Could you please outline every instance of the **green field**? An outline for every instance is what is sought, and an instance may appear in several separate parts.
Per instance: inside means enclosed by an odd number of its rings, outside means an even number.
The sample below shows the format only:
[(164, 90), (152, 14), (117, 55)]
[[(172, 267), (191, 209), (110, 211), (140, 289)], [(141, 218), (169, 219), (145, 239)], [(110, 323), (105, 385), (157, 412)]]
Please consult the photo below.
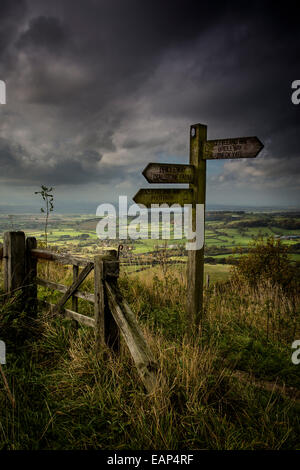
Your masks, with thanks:
[[(217, 281), (225, 281), (229, 278), (231, 267), (230, 265), (217, 264), (213, 265), (205, 264), (204, 267), (205, 284), (207, 281), (207, 275), (209, 275), (209, 280), (211, 284)], [(134, 274), (137, 272), (147, 273), (148, 276), (152, 276), (161, 272), (161, 267), (159, 266), (150, 267), (142, 271), (138, 271), (140, 267), (138, 266), (125, 266), (121, 267), (121, 273)], [(178, 264), (168, 267), (168, 273), (172, 274), (176, 271), (185, 275), (186, 265), (182, 264)]]
[[(251, 213), (218, 212), (208, 213), (205, 228), (205, 256), (214, 258), (217, 263), (220, 258), (238, 257), (237, 252), (240, 247), (245, 251), (251, 242), (259, 236), (279, 236), (284, 237), (295, 236), (299, 238), (291, 239), (282, 239), (282, 243), (290, 248), (290, 259), (294, 262), (300, 262), (300, 250), (298, 246), (300, 241), (300, 217), (298, 213)], [(154, 250), (173, 249), (178, 248), (178, 256), (182, 256), (186, 240), (172, 239), (173, 225), (171, 227), (171, 240), (156, 239), (120, 240), (99, 240), (96, 233), (96, 226), (99, 220), (93, 214), (81, 215), (71, 214), (67, 215), (51, 214), (49, 219), (48, 236), (48, 244), (62, 251), (76, 253), (82, 256), (95, 254), (107, 246), (117, 248), (119, 244), (125, 245), (124, 250), (130, 249), (132, 255), (143, 255)], [(40, 214), (35, 215), (30, 214), (11, 216), (0, 214), (0, 241), (6, 230), (23, 230), (28, 235), (36, 237), (41, 246), (45, 240), (44, 231), (44, 217)], [(144, 236), (149, 227), (144, 227), (140, 230)], [(227, 273), (226, 268), (222, 270)]]
[[(4, 370), (15, 400), (14, 409), (4, 384), (0, 381), (0, 450), (100, 450), (171, 449), (244, 450), (299, 449), (300, 366), (293, 363), (291, 345), (299, 336), (299, 290), (286, 291), (262, 278), (253, 288), (243, 277), (229, 279), (233, 265), (225, 263), (239, 245), (246, 254), (248, 243), (261, 233), (269, 234), (281, 222), (296, 228), (299, 218), (266, 214), (249, 214), (209, 214), (217, 220), (207, 220), (205, 256), (212, 264), (205, 263), (204, 313), (200, 330), (193, 333), (193, 324), (186, 309), (187, 291), (186, 265), (187, 255), (182, 248), (183, 240), (149, 240), (125, 241), (118, 285), (119, 290), (134, 314), (164, 379), (153, 395), (146, 394), (123, 337), (119, 356), (104, 345), (99, 352), (95, 352), (95, 332), (83, 324), (76, 328), (66, 317), (53, 315), (39, 306), (37, 318), (29, 321), (25, 311), (18, 312), (17, 297), (8, 301), (2, 289), (3, 273), (0, 269), (0, 322), (1, 338), (7, 345), (7, 363)], [(102, 241), (97, 238), (93, 216), (79, 217), (69, 215), (50, 219), (48, 242), (51, 248), (89, 258), (107, 248), (118, 246), (119, 240)], [(41, 217), (26, 215), (14, 220), (14, 228), (7, 216), (0, 216), (1, 237), (6, 230), (21, 230), (43, 242), (43, 221)], [(73, 277), (72, 268), (52, 262), (46, 272), (47, 263), (38, 263), (38, 277), (70, 287)], [(38, 285), (38, 298), (55, 304), (61, 297), (61, 293)], [(83, 315), (94, 316), (94, 305), (80, 298), (77, 312)], [(290, 258), (299, 262), (298, 239), (285, 240), (281, 242), (291, 248)], [(94, 288), (93, 274), (91, 273), (79, 289), (92, 293)], [(267, 227), (247, 226), (259, 222), (271, 224)], [(299, 230), (290, 228), (288, 235), (297, 235)], [(65, 305), (72, 309), (72, 298)]]

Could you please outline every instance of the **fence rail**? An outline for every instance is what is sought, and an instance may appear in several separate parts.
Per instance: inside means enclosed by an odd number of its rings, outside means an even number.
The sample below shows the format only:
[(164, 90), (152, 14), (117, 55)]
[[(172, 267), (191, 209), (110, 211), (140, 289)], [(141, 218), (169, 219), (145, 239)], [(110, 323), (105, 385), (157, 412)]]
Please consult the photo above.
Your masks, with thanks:
[[(95, 327), (95, 322), (94, 318), (92, 318), (69, 309), (63, 308), (62, 311), (63, 312), (65, 317), (74, 320), (78, 321), (77, 322), (86, 326)], [(48, 308), (48, 309), (52, 314), (56, 313), (56, 310), (57, 306), (49, 302), (42, 300), (43, 301), (39, 301), (39, 304), (44, 307)]]
[[(55, 290), (62, 293), (66, 293), (68, 289), (65, 285), (39, 278), (36, 279), (37, 284), (43, 287)], [(78, 298), (94, 303), (94, 294), (87, 292), (82, 292), (78, 290), (74, 292), (73, 296), (77, 298)]]
[(90, 261), (85, 259), (79, 258), (66, 254), (60, 254), (52, 252), (48, 250), (40, 249), (32, 249), (31, 251), (31, 255), (33, 258), (46, 260), (49, 261), (54, 261), (64, 265), (86, 266)]
[[(130, 352), (138, 373), (147, 391), (151, 394), (163, 379), (159, 375), (159, 368), (143, 335), (136, 317), (123, 297), (118, 287), (119, 263), (116, 250), (109, 250), (101, 255), (96, 255), (93, 261), (66, 254), (59, 254), (43, 249), (38, 249), (36, 239), (32, 237), (25, 237), (24, 232), (5, 232), (4, 237), (4, 244), (0, 246), (0, 260), (3, 260), (4, 268), (4, 290), (9, 297), (17, 290), (22, 292), (16, 309), (24, 312), (34, 318), (37, 314), (38, 305), (45, 307), (53, 314), (62, 315), (80, 324), (94, 328), (95, 332), (95, 348), (97, 353), (105, 344), (118, 353), (121, 334)], [(70, 287), (37, 276), (37, 264), (39, 260), (58, 263), (73, 266), (73, 281)], [(63, 294), (57, 304), (38, 300), (37, 285), (57, 291)], [(86, 300), (94, 304), (94, 318), (78, 313), (78, 298)], [(86, 278), (94, 270), (94, 293), (80, 291), (79, 287)], [(72, 298), (72, 309), (66, 308), (66, 302)]]

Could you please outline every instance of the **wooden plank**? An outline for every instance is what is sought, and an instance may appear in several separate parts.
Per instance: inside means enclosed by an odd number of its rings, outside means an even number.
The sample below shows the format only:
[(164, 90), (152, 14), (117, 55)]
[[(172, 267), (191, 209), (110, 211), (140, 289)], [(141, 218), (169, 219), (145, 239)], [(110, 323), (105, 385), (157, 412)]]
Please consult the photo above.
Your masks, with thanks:
[(133, 198), (134, 202), (138, 204), (142, 204), (149, 208), (151, 207), (151, 204), (166, 204), (170, 205), (175, 204), (179, 204), (180, 206), (184, 206), (184, 204), (192, 204), (193, 200), (193, 191), (189, 189), (163, 189), (160, 188), (156, 189), (140, 189), (137, 193)]
[(68, 309), (64, 309), (64, 313), (65, 317), (70, 319), (72, 320), (76, 320), (77, 322), (86, 326), (95, 327), (95, 323), (94, 319)]
[[(105, 277), (111, 277), (118, 278), (119, 276), (119, 262), (117, 259), (117, 251), (115, 250), (106, 250), (110, 252), (109, 254), (109, 258), (105, 259), (104, 268), (104, 273)], [(114, 252), (114, 255), (111, 254)]]
[(32, 249), (31, 252), (32, 256), (37, 258), (40, 259), (57, 262), (61, 264), (68, 265), (83, 266), (87, 266), (92, 261), (85, 259), (78, 258), (70, 255), (60, 254), (52, 252), (48, 250), (38, 249)]
[(92, 270), (94, 266), (93, 263), (89, 263), (88, 265), (83, 268), (78, 277), (67, 290), (56, 306), (57, 312), (60, 312), (63, 306), (78, 288), (79, 286), (85, 279)]
[[(68, 289), (68, 287), (64, 285), (47, 280), (42, 279), (37, 277), (36, 281), (38, 285), (55, 290), (60, 291), (58, 292), (66, 293)], [(80, 298), (89, 302), (94, 303), (94, 294), (87, 292), (78, 291), (78, 290), (74, 292), (73, 296), (77, 298)]]
[(3, 239), (4, 240), (3, 247), (3, 273), (4, 281), (3, 279), (4, 288), (4, 292), (8, 294), (9, 289), (8, 288), (8, 274), (9, 268), (8, 270), (9, 262), (8, 256), (9, 248), (9, 239), (8, 234), (7, 236), (5, 232)]
[[(32, 256), (38, 259), (40, 259), (57, 262), (64, 265), (82, 266), (84, 267), (93, 262), (87, 259), (79, 258), (66, 254), (60, 254), (52, 252), (48, 250), (38, 249), (32, 249), (31, 252)], [(111, 277), (118, 277), (119, 273), (119, 267), (118, 263), (114, 260), (108, 260), (105, 264), (106, 274)]]
[[(93, 318), (80, 314), (69, 309), (63, 308), (61, 311), (65, 317), (71, 319), (71, 320), (75, 320), (81, 324), (91, 327), (95, 328), (95, 321)], [(39, 304), (49, 309), (49, 310), (52, 314), (56, 314), (57, 312), (56, 305), (53, 304), (46, 301), (43, 301), (39, 300)]]
[(107, 293), (109, 306), (113, 316), (117, 324), (128, 347), (140, 377), (145, 386), (146, 390), (151, 394), (159, 384), (158, 375), (158, 368), (151, 351), (143, 336), (135, 316), (126, 302), (122, 297), (119, 291), (109, 282), (105, 281), (105, 288)]
[(9, 295), (13, 295), (13, 294), (21, 291), (21, 295), (18, 299), (18, 308), (19, 310), (24, 308), (24, 302), (23, 287), (25, 276), (25, 236), (24, 232), (19, 231), (17, 232), (5, 232), (4, 237), (4, 290)]
[[(188, 323), (189, 327), (188, 331), (192, 333), (194, 328), (198, 326), (203, 314), (203, 294), (204, 272), (204, 244), (201, 249), (195, 250), (188, 250), (187, 277), (187, 282), (188, 286), (187, 293), (187, 305)], [(190, 164), (195, 167), (195, 182), (189, 185), (194, 194), (194, 198), (192, 212), (192, 230), (196, 232), (196, 204), (204, 204), (205, 209), (206, 189), (206, 162), (203, 158), (203, 146), (206, 140), (207, 132), (207, 126), (199, 124), (191, 125), (190, 134)], [(206, 224), (204, 219), (203, 224)]]
[(209, 140), (204, 143), (203, 159), (225, 159), (248, 158), (255, 158), (264, 146), (259, 139), (255, 135), (250, 137), (232, 138), (227, 139), (223, 139)]
[(142, 173), (143, 175), (149, 183), (179, 183), (177, 184), (186, 183), (192, 183), (194, 179), (194, 167), (190, 165), (182, 164), (151, 163), (149, 163)]
[(105, 343), (105, 305), (104, 280), (104, 275), (103, 256), (99, 255), (94, 257), (94, 295), (95, 299), (94, 308), (95, 330), (95, 344), (96, 352), (100, 352), (101, 348)]
[[(75, 292), (72, 296), (72, 310), (74, 311), (78, 311), (78, 297), (74, 296)], [(79, 272), (79, 270), (78, 266), (74, 265), (73, 268), (73, 282), (77, 280)]]
[(102, 345), (105, 344), (116, 352), (119, 352), (120, 342), (120, 337), (118, 328), (109, 308), (106, 292), (104, 288), (104, 283), (106, 279), (109, 279), (112, 283), (116, 281), (114, 276), (109, 276), (106, 264), (112, 262), (119, 264), (117, 260), (117, 250), (110, 250), (104, 255), (98, 255), (94, 257), (94, 281), (95, 303), (95, 330), (96, 352), (100, 351)]
[[(76, 312), (78, 312), (78, 297), (76, 297), (73, 293), (72, 298), (72, 310)], [(79, 272), (79, 267), (75, 265), (73, 265), (73, 282), (77, 280)], [(74, 329), (76, 330), (78, 327), (78, 322), (77, 322), (74, 320), (72, 320), (72, 324)]]
[(36, 281), (37, 277), (37, 259), (31, 256), (31, 250), (37, 248), (37, 241), (35, 237), (28, 237), (26, 240), (26, 277), (25, 282), (27, 287), (25, 291), (26, 295), (27, 311), (31, 317), (35, 318), (37, 315), (37, 285)]

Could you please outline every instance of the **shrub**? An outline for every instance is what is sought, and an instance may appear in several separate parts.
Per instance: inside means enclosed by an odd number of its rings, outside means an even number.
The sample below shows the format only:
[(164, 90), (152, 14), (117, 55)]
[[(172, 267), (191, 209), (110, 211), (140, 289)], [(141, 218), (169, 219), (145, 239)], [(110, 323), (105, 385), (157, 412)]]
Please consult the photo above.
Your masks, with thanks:
[(241, 256), (237, 265), (233, 267), (233, 279), (245, 281), (249, 283), (252, 287), (256, 287), (261, 281), (269, 281), (273, 285), (278, 284), (286, 290), (295, 289), (297, 282), (297, 269), (290, 262), (288, 256), (288, 247), (284, 246), (280, 240), (276, 240), (272, 237), (268, 237), (265, 241), (264, 237), (259, 237), (250, 243), (248, 254)]

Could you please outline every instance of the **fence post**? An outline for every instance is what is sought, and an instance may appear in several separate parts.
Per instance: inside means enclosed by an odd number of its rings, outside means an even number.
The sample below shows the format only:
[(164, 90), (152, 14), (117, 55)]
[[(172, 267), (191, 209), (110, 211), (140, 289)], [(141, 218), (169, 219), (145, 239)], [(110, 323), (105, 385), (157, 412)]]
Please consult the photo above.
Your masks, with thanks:
[(25, 265), (26, 271), (25, 275), (26, 283), (26, 305), (28, 314), (33, 318), (36, 318), (37, 314), (37, 284), (36, 280), (37, 276), (37, 259), (32, 257), (31, 250), (37, 248), (37, 242), (35, 237), (28, 237), (26, 240), (26, 261)]
[[(72, 310), (76, 312), (78, 312), (78, 298), (73, 295), (72, 298)], [(73, 265), (73, 283), (76, 279), (77, 280), (79, 272), (79, 268), (77, 265)], [(72, 320), (71, 322), (72, 326), (75, 330), (77, 330), (79, 326), (78, 322), (76, 320)]]
[(117, 276), (111, 279), (109, 265), (115, 264), (118, 265), (117, 256), (117, 250), (108, 250), (108, 253), (104, 255), (96, 255), (94, 258), (94, 282), (95, 304), (94, 302), (95, 310), (95, 331), (96, 351), (100, 350), (102, 345), (105, 344), (117, 352), (119, 351), (120, 341), (119, 329), (110, 311), (108, 304), (107, 296), (104, 284), (105, 280), (109, 278), (112, 283), (117, 283)]
[(3, 255), (4, 263), (4, 290), (8, 297), (18, 293), (20, 296), (16, 305), (18, 310), (22, 311), (24, 308), (24, 294), (23, 287), (25, 275), (25, 234), (21, 231), (16, 232), (5, 232), (4, 237)]

